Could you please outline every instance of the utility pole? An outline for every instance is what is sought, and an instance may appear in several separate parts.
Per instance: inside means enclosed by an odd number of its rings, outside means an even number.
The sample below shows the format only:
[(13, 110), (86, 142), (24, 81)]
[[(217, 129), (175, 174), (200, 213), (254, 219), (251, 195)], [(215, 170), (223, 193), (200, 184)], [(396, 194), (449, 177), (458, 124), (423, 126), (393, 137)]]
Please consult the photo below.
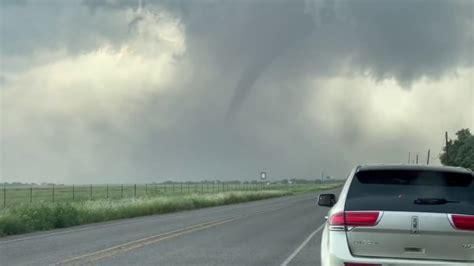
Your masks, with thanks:
[(445, 134), (446, 150), (446, 165), (449, 165), (449, 147), (448, 143), (449, 145), (448, 140), (448, 133), (446, 130)]
[(411, 152), (409, 152), (408, 155), (408, 164), (410, 164), (411, 160)]
[(428, 149), (427, 158), (427, 165), (429, 165), (430, 159), (430, 149)]
[(416, 154), (416, 164), (418, 164), (418, 158), (419, 158), (418, 154)]

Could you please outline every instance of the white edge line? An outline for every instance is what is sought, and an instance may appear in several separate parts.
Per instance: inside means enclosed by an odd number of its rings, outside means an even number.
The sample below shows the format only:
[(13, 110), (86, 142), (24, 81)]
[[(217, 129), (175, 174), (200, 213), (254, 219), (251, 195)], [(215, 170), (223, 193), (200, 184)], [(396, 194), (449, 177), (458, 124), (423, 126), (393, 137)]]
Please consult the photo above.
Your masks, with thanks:
[(300, 244), (296, 249), (281, 265), (282, 266), (287, 266), (294, 258), (306, 245), (314, 236), (316, 234), (324, 228), (325, 224), (324, 222), (321, 226), (314, 231), (305, 239), (303, 243)]

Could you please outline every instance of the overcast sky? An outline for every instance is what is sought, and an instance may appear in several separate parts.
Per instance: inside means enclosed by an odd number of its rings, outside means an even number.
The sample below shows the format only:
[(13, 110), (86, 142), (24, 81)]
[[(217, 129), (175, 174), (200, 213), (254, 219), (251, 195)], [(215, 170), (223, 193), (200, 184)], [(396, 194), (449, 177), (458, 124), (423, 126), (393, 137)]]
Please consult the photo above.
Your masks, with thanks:
[(243, 0), (239, 1), (185, 0), (162, 1), (142, 0), (141, 9), (138, 0), (98, 0), (38, 1), (0, 0), (0, 80), (1, 150), (0, 181), (76, 183), (109, 183), (175, 180), (234, 179), (248, 180), (258, 178), (260, 171), (267, 171), (270, 178), (319, 178), (322, 171), (336, 178), (344, 178), (354, 165), (366, 163), (405, 163), (409, 154), (420, 154), (420, 162), (426, 162), (427, 149), (431, 149), (432, 163), (438, 164), (445, 130), (452, 136), (461, 128), (474, 129), (474, 1), (352, 1), (346, 0), (296, 1)]

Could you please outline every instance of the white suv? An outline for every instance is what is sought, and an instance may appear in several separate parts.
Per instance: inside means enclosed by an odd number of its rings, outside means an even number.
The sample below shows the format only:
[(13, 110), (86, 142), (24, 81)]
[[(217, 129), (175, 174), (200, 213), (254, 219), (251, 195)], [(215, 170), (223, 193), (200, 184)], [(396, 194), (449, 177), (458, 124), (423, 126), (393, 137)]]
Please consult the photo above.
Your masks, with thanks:
[(439, 167), (415, 165), (373, 165), (371, 166), (358, 166), (350, 174), (337, 201), (335, 194), (323, 194), (319, 196), (319, 205), (331, 207), (323, 233), (321, 247), (321, 265), (326, 266), (370, 266), (415, 265), (474, 265), (474, 176), (471, 170), (455, 167)]

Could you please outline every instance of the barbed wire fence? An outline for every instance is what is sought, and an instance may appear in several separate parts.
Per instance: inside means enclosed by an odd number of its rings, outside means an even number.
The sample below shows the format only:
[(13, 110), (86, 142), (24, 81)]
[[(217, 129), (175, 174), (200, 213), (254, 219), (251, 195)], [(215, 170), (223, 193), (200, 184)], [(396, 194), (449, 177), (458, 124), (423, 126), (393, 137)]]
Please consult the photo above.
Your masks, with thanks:
[(253, 183), (247, 183), (243, 182), (237, 183), (233, 182), (207, 183), (190, 183), (182, 182), (169, 184), (163, 183), (137, 184), (116, 184), (94, 185), (53, 185), (12, 186), (4, 183), (0, 191), (0, 207), (5, 207), (13, 205), (40, 202), (65, 202), (108, 199), (113, 200), (128, 198), (150, 197), (154, 196), (165, 195), (199, 193), (214, 193), (232, 191), (244, 191), (270, 189), (284, 189), (288, 187), (288, 184), (268, 184), (263, 182)]

